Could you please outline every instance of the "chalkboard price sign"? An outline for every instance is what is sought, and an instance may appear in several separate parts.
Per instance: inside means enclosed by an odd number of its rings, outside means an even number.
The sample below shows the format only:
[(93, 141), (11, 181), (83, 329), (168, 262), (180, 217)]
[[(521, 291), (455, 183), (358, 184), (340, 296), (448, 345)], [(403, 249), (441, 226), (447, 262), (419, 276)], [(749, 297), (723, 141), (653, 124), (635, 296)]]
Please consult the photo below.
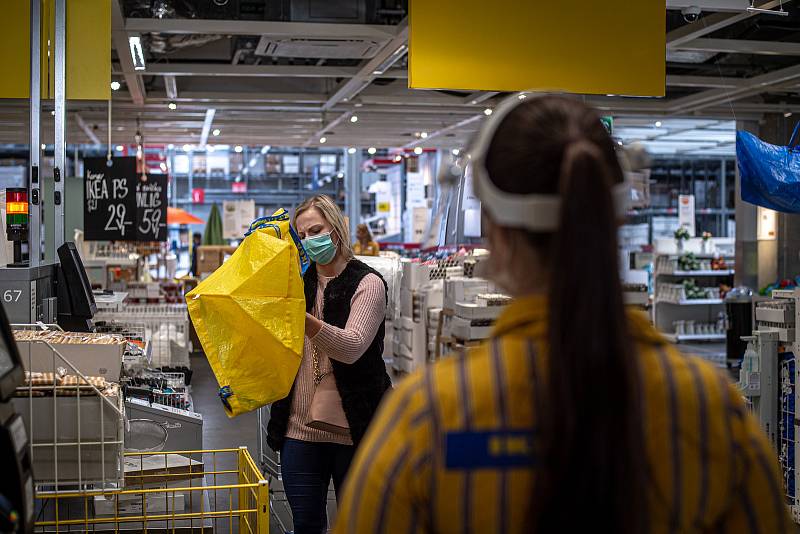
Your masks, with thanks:
[(85, 240), (132, 241), (167, 241), (167, 177), (159, 175), (147, 175), (147, 181), (142, 181), (136, 170), (136, 161), (135, 157), (114, 158), (109, 167), (106, 158), (84, 158), (85, 180), (84, 226)]
[(147, 175), (147, 182), (137, 179), (136, 192), (137, 224), (137, 241), (167, 241), (167, 175)]

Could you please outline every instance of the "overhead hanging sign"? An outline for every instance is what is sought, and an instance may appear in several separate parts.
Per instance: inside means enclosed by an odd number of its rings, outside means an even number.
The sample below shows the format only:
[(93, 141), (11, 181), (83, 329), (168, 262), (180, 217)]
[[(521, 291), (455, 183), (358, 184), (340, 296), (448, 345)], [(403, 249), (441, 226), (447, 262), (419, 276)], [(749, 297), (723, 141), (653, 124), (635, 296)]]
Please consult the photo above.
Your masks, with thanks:
[(664, 2), (620, 0), (576, 0), (568, 3), (507, 0), (496, 0), (488, 10), (484, 0), (411, 0), (409, 31), (409, 87), (417, 89), (446, 89), (508, 91), (566, 91), (575, 93), (656, 96), (665, 96), (666, 33)]
[(86, 241), (167, 241), (167, 175), (146, 175), (146, 181), (142, 181), (140, 176), (136, 171), (136, 157), (114, 158), (110, 167), (105, 157), (84, 159), (84, 175), (85, 181), (84, 194), (84, 231)]

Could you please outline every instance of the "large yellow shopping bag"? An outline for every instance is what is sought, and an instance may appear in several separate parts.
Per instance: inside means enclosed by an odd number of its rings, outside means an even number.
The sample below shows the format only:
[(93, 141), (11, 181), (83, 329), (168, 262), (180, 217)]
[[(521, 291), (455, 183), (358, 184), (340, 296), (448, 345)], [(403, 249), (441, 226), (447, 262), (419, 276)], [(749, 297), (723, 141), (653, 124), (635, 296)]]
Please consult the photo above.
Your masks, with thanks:
[(219, 395), (230, 418), (251, 411), (288, 395), (298, 371), (303, 351), (305, 316), (305, 300), (301, 275), (308, 266), (308, 259), (290, 224), (286, 210), (280, 210), (272, 216), (255, 220), (247, 235), (230, 259), (186, 296), (188, 309), (199, 339), (220, 387)]

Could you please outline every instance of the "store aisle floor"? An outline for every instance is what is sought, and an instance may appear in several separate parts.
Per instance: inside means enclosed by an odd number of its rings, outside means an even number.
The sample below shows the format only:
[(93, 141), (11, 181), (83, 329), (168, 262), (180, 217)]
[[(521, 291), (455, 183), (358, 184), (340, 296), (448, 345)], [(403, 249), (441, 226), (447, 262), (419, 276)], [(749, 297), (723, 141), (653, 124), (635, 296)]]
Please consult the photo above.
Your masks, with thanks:
[[(193, 370), (192, 385), (192, 394), (195, 410), (203, 415), (203, 446), (204, 450), (236, 448), (246, 446), (254, 460), (258, 463), (258, 420), (255, 412), (244, 414), (232, 419), (228, 418), (218, 396), (219, 387), (210, 365), (203, 354), (191, 357), (191, 365)], [(219, 519), (215, 525), (214, 532), (226, 533), (231, 531), (238, 532), (238, 524), (234, 518), (234, 524), (230, 525), (226, 519)], [(219, 460), (216, 467), (217, 470), (237, 469), (233, 456), (229, 456), (225, 459)], [(281, 503), (275, 507), (285, 525), (291, 525), (291, 516), (286, 506)], [(219, 493), (218, 507), (211, 503), (212, 507), (220, 510), (229, 508), (228, 495)], [(284, 534), (273, 515), (270, 519), (270, 534)], [(273, 481), (270, 488), (271, 492), (278, 491), (281, 495), (282, 487), (280, 481)], [(206, 470), (212, 470), (212, 458), (206, 454)], [(214, 485), (213, 477), (207, 476), (207, 485)], [(234, 501), (238, 497), (234, 495)]]

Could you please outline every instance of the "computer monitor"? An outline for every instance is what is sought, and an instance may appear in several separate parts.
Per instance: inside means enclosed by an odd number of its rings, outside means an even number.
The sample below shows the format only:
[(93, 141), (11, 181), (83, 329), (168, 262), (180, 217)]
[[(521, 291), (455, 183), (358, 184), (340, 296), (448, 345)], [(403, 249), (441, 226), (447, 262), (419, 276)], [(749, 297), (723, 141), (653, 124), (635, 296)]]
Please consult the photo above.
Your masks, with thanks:
[(97, 310), (96, 304), (89, 280), (77, 249), (74, 243), (68, 241), (57, 250), (61, 266), (58, 271), (58, 324), (66, 330), (75, 331), (91, 331), (91, 320)]
[(12, 396), (16, 388), (24, 382), (24, 372), (20, 355), (8, 320), (4, 308), (0, 304), (0, 402), (5, 402)]

